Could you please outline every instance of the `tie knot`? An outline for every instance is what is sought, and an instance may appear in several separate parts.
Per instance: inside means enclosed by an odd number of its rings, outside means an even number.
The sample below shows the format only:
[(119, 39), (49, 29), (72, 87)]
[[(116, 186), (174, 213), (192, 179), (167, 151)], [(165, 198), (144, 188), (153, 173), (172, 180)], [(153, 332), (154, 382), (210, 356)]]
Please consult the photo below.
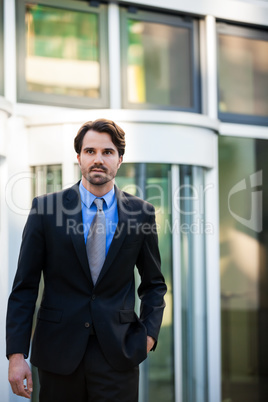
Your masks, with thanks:
[(97, 207), (98, 212), (99, 211), (102, 211), (103, 209), (103, 200), (104, 202), (103, 198), (99, 199), (101, 198), (95, 198), (94, 202)]

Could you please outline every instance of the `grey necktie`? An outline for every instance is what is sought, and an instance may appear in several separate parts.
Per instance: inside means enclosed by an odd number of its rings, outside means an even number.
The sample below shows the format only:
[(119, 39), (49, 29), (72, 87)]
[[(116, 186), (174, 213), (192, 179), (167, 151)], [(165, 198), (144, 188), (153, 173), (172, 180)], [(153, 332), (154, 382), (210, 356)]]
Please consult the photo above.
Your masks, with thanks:
[(91, 224), (86, 244), (87, 255), (92, 278), (94, 286), (96, 282), (105, 260), (106, 248), (106, 220), (105, 215), (103, 211), (103, 199), (95, 198), (94, 202), (97, 207), (97, 211)]

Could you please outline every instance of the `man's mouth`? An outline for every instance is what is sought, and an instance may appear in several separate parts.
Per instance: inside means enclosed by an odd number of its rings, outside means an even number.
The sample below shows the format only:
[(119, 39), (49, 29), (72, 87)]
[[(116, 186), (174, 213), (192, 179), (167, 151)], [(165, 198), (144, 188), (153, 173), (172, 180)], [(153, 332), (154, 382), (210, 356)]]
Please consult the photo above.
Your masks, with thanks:
[(91, 168), (90, 172), (103, 173), (105, 173), (105, 170), (96, 168), (92, 169)]

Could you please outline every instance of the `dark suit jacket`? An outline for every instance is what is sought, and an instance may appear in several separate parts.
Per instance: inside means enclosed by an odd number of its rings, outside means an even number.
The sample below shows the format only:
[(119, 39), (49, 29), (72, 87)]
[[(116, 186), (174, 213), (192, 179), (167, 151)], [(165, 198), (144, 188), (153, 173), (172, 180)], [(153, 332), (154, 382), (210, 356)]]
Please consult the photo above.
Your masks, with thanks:
[[(116, 188), (119, 222), (111, 245), (103, 267), (95, 286), (91, 279), (84, 239), (79, 188), (78, 183), (67, 190), (35, 198), (24, 230), (17, 271), (8, 305), (7, 322), (7, 355), (14, 353), (22, 353), (28, 356), (32, 327), (32, 318), (34, 312), (41, 272), (44, 276), (44, 291), (32, 344), (31, 362), (41, 369), (60, 374), (69, 374), (75, 370), (84, 355), (92, 324), (105, 357), (116, 370), (125, 370), (138, 364), (146, 358), (146, 342), (148, 334), (157, 340), (165, 304), (163, 298), (166, 291), (166, 286), (160, 270), (160, 259), (153, 206)], [(141, 278), (138, 294), (141, 300), (140, 318), (134, 313), (135, 293), (134, 268), (136, 264)]]

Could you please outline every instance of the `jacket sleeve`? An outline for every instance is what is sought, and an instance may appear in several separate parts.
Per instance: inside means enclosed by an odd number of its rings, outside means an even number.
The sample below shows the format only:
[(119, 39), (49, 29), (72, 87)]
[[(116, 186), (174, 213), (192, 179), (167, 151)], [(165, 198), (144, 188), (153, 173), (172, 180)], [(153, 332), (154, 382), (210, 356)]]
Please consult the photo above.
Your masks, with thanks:
[(155, 349), (162, 321), (163, 313), (165, 307), (164, 296), (167, 289), (164, 278), (161, 272), (161, 262), (158, 244), (157, 228), (156, 228), (154, 207), (149, 214), (149, 221), (143, 226), (144, 238), (136, 265), (141, 277), (141, 282), (138, 290), (138, 294), (141, 300), (140, 314), (140, 318), (147, 329), (147, 334), (156, 340), (153, 350)]
[(7, 356), (14, 353), (22, 353), (27, 357), (28, 355), (32, 329), (32, 323), (36, 300), (38, 295), (39, 285), (41, 274), (45, 260), (45, 244), (43, 232), (43, 215), (38, 206), (38, 199), (35, 198), (23, 232), (21, 247), (18, 262), (17, 270), (13, 285), (12, 291), (9, 298), (8, 303), (6, 326), (6, 352)]

